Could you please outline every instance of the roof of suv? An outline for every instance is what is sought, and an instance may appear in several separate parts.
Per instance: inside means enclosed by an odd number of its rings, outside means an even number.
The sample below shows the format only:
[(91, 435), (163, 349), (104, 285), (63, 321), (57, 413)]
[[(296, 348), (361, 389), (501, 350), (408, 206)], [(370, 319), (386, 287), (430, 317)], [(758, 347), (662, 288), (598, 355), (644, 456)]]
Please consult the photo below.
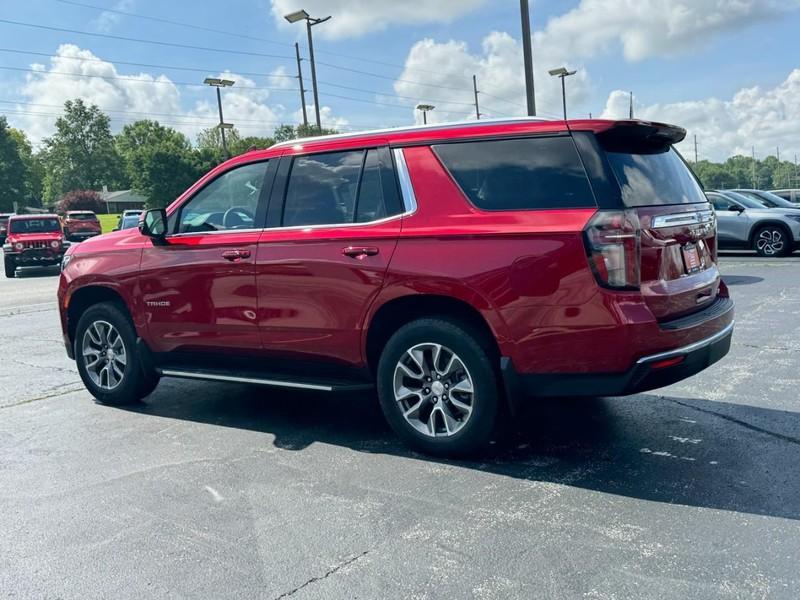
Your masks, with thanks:
[(326, 149), (350, 146), (380, 144), (412, 145), (418, 143), (428, 143), (437, 140), (542, 132), (554, 132), (574, 130), (591, 131), (597, 133), (616, 128), (634, 127), (639, 126), (667, 135), (672, 143), (680, 141), (685, 134), (685, 130), (671, 125), (639, 120), (586, 119), (565, 121), (561, 120), (550, 120), (533, 117), (473, 120), (461, 122), (403, 127), (302, 138), (278, 143), (265, 150), (255, 150), (251, 153), (274, 154), (276, 150), (293, 150)]
[(48, 219), (46, 218), (58, 219), (58, 215), (54, 214), (23, 214), (19, 215), (15, 214), (10, 216), (9, 220), (13, 220), (15, 221), (27, 219)]

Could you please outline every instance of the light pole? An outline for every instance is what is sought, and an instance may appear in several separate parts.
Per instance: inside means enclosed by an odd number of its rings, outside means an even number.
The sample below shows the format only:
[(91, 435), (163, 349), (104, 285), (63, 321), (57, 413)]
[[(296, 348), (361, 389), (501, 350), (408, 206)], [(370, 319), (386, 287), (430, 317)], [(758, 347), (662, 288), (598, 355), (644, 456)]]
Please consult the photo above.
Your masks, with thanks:
[(206, 78), (203, 83), (216, 88), (220, 124), (219, 125), (224, 153), (226, 161), (230, 157), (228, 151), (225, 133), (225, 128), (232, 128), (232, 126), (224, 122), (221, 98), (220, 88), (233, 86), (235, 81), (217, 78)]
[(423, 123), (427, 125), (427, 112), (435, 109), (435, 105), (425, 104), (418, 104), (415, 109), (422, 111), (423, 117)]
[(520, 0), (522, 40), (526, 90), (527, 108), (528, 116), (536, 116), (535, 96), (532, 55), (532, 48), (530, 22), (529, 4), (528, 0)]
[(561, 78), (562, 95), (562, 99), (564, 120), (566, 121), (567, 119), (566, 96), (565, 91), (565, 77), (573, 75), (577, 72), (574, 70), (569, 72), (566, 68), (562, 67), (556, 69), (550, 70), (549, 73), (552, 76), (556, 76)]
[(317, 128), (321, 130), (320, 110), (318, 96), (314, 52), (313, 46), (312, 27), (328, 20), (332, 17), (328, 16), (320, 19), (311, 17), (306, 11), (301, 9), (301, 10), (285, 15), (284, 18), (290, 23), (294, 23), (302, 20), (306, 21), (309, 50), (309, 58), (311, 66), (311, 70), (316, 122)]

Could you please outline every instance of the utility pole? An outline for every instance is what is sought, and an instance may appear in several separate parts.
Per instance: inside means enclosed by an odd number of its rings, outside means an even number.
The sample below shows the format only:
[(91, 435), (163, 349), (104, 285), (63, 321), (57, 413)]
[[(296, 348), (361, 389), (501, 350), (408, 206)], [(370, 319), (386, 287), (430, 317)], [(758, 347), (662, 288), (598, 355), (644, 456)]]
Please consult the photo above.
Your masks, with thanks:
[(630, 91), (629, 94), (629, 119), (633, 119), (634, 117), (633, 98), (632, 91)]
[(697, 137), (695, 133), (694, 135), (694, 147), (695, 165), (697, 165), (698, 161), (698, 152)]
[(480, 120), (481, 114), (479, 110), (478, 92), (477, 87), (476, 79), (476, 75), (472, 76), (473, 83), (474, 99), (476, 118), (478, 120)]
[(299, 44), (295, 42), (296, 57), (297, 65), (297, 75), (299, 83), (299, 89), (300, 93), (303, 118), (303, 123), (306, 127), (308, 124), (305, 96), (301, 66), (301, 61), (299, 48)]
[(528, 116), (536, 116), (535, 94), (534, 85), (532, 54), (532, 48), (529, 5), (528, 0), (520, 0), (522, 39), (525, 77), (526, 90), (527, 110)]
[(777, 161), (780, 162), (780, 151), (779, 146), (776, 146), (776, 153)]
[(752, 171), (753, 187), (754, 189), (758, 189), (757, 181), (756, 176), (756, 167), (755, 150), (753, 145), (752, 147)]

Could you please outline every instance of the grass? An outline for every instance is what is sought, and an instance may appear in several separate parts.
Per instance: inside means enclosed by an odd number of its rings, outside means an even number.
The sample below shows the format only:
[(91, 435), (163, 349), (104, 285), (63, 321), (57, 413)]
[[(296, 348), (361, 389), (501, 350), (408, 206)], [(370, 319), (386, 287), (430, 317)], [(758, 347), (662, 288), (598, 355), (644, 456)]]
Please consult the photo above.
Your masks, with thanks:
[(113, 230), (113, 229), (117, 224), (120, 214), (99, 214), (98, 217), (100, 222), (102, 233), (107, 233)]

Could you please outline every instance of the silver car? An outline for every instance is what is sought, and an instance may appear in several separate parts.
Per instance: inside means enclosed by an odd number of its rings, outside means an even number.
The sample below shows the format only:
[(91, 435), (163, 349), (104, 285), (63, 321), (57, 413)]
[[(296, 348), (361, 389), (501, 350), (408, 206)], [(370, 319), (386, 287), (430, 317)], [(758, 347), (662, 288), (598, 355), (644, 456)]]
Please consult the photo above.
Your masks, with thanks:
[(800, 246), (800, 209), (785, 209), (769, 208), (755, 199), (733, 192), (707, 191), (706, 195), (714, 207), (717, 219), (718, 244), (720, 249), (733, 248), (750, 248), (756, 251), (759, 255), (769, 257), (787, 255)]
[(800, 209), (800, 204), (793, 203), (786, 199), (771, 192), (767, 191), (751, 189), (733, 189), (725, 191), (734, 192), (752, 198), (764, 204), (769, 208), (774, 208), (783, 209), (787, 208), (792, 209)]

